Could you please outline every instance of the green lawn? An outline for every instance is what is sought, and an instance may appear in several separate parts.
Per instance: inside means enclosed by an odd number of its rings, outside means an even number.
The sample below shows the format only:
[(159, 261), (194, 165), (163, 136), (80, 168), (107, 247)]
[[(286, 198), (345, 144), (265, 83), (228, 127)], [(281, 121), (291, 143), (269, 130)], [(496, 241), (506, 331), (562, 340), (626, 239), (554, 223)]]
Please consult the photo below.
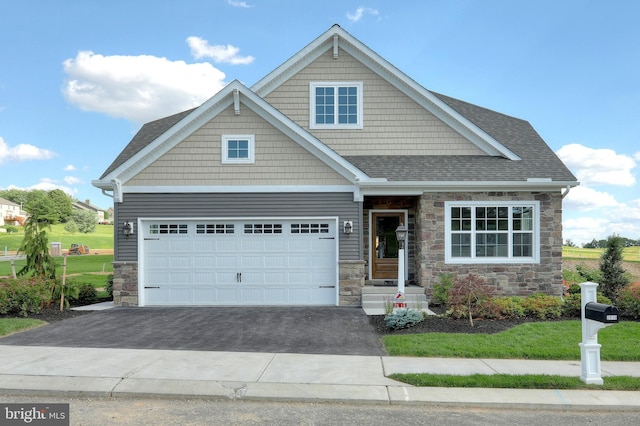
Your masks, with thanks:
[[(582, 340), (580, 320), (573, 321), (555, 321), (526, 323), (497, 334), (461, 334), (435, 333), (391, 335), (383, 337), (383, 343), (388, 353), (393, 356), (436, 357), (532, 359), (555, 360), (580, 360), (580, 352), (578, 344)], [(599, 331), (598, 336), (601, 346), (601, 359), (611, 361), (640, 361), (640, 353), (637, 349), (640, 345), (640, 323), (624, 321)]]
[[(113, 249), (114, 245), (113, 238), (113, 225), (97, 225), (95, 232), (89, 234), (75, 233), (70, 233), (64, 230), (64, 224), (52, 225), (49, 235), (49, 242), (60, 242), (62, 245), (62, 249), (66, 252), (72, 243), (87, 245), (90, 249)], [(8, 252), (16, 251), (20, 246), (24, 236), (23, 230), (19, 226), (20, 232), (16, 233), (0, 233), (0, 254), (4, 254), (5, 247)]]
[[(95, 272), (106, 272), (110, 273), (113, 272), (113, 255), (99, 255), (87, 254), (89, 255), (71, 256), (67, 256), (67, 275), (78, 274), (83, 274)], [(0, 276), (11, 276), (11, 265), (10, 261), (2, 261), (0, 264)], [(57, 268), (56, 269), (58, 276), (62, 275), (63, 257), (56, 257)], [(25, 260), (16, 260), (15, 265), (16, 271), (19, 271), (25, 263)]]
[(28, 330), (28, 329), (47, 324), (46, 322), (39, 320), (23, 318), (0, 318), (0, 336), (3, 336), (15, 333), (16, 332)]
[[(563, 246), (563, 258), (570, 259), (590, 259), (599, 260), (605, 249), (594, 249), (571, 247)], [(640, 262), (640, 247), (628, 247), (623, 250), (623, 260), (629, 262)]]

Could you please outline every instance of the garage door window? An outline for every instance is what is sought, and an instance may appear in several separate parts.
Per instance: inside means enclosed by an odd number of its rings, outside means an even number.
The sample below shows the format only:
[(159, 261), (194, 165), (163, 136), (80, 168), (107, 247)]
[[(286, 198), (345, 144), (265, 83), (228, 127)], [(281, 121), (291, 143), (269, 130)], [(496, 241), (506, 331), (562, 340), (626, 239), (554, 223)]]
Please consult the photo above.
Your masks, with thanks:
[(291, 234), (300, 234), (329, 233), (329, 224), (323, 223), (324, 224), (313, 223), (311, 224), (291, 224)]
[(244, 224), (244, 234), (282, 234), (282, 224)]
[(234, 234), (234, 224), (196, 224), (196, 234)]
[(149, 224), (149, 234), (155, 235), (156, 234), (188, 234), (188, 224)]

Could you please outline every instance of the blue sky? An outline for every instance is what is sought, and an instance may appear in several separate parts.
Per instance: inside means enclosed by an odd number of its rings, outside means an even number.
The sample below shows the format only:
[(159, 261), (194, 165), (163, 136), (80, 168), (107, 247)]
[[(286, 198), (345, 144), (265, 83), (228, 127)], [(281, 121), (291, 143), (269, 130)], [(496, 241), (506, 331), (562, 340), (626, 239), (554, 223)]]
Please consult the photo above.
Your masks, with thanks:
[(564, 237), (579, 244), (613, 234), (640, 239), (640, 192), (638, 182), (640, 155), (640, 2), (633, 0), (604, 1), (423, 0), (419, 1), (179, 0), (42, 1), (25, 0), (0, 3), (0, 188), (60, 188), (77, 198), (107, 208), (112, 201), (89, 183), (98, 178), (144, 122), (197, 106), (234, 78), (250, 86), (336, 23), (426, 88), (529, 121), (582, 182), (564, 200)]

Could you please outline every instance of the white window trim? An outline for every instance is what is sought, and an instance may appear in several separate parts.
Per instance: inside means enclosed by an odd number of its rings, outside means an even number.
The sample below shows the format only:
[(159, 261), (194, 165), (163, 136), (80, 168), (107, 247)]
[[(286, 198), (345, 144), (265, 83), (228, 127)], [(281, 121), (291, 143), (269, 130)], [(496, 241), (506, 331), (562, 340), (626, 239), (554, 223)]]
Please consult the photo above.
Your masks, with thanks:
[[(255, 164), (255, 135), (222, 135), (221, 140), (221, 164)], [(233, 158), (228, 158), (228, 142), (231, 140), (247, 140), (249, 152), (248, 153), (248, 158), (243, 158), (239, 159)]]
[[(445, 201), (445, 264), (535, 264), (540, 263), (540, 205), (539, 201), (524, 200), (520, 201), (485, 201)], [(472, 228), (473, 229), (471, 241), (471, 253), (472, 257), (451, 257), (451, 207), (490, 207), (492, 206), (507, 206), (511, 207), (530, 206), (534, 207), (533, 222), (533, 244), (531, 257), (512, 257), (512, 220), (509, 221), (509, 257), (475, 257), (475, 223)]]
[[(309, 113), (309, 125), (310, 129), (363, 129), (363, 82), (310, 82)], [(348, 86), (356, 86), (358, 90), (357, 99), (358, 104), (357, 119), (357, 123), (353, 124), (341, 124), (337, 123), (331, 124), (317, 124), (315, 118), (315, 111), (316, 107), (315, 98), (315, 89), (318, 87), (335, 87), (337, 96), (337, 87), (346, 87)], [(336, 103), (336, 109), (339, 104)]]

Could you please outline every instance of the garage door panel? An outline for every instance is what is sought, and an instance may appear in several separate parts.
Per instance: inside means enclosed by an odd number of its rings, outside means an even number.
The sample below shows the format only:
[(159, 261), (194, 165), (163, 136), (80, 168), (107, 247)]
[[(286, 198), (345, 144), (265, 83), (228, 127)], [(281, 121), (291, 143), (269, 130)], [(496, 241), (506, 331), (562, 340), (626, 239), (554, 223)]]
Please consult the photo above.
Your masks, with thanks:
[(334, 305), (336, 298), (337, 263), (336, 258), (335, 220), (309, 219), (230, 220), (223, 221), (186, 219), (172, 221), (152, 220), (142, 221), (140, 228), (143, 237), (141, 255), (141, 291), (144, 291), (143, 301), (145, 305), (303, 305), (307, 304)]

